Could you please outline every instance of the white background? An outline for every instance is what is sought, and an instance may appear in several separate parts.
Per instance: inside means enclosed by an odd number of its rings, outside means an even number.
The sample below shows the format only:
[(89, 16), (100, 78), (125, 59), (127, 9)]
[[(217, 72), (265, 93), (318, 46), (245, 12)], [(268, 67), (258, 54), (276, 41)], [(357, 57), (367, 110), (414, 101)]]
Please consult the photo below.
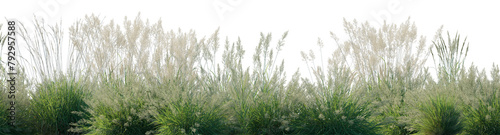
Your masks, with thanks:
[[(409, 18), (417, 25), (418, 35), (426, 36), (429, 47), (437, 29), (444, 24), (444, 30), (453, 34), (458, 31), (461, 36), (466, 36), (470, 46), (469, 54), (466, 61), (467, 68), (472, 62), (481, 69), (489, 70), (493, 63), (500, 64), (500, 32), (500, 3), (495, 1), (441, 1), (437, 2), (432, 0), (388, 0), (374, 1), (368, 0), (304, 1), (282, 0), (278, 1), (262, 0), (208, 0), (204, 1), (186, 0), (164, 1), (160, 2), (151, 0), (133, 1), (75, 0), (11, 0), (0, 2), (0, 17), (13, 18), (27, 23), (33, 20), (33, 15), (41, 16), (48, 23), (62, 22), (67, 35), (68, 29), (76, 20), (81, 19), (86, 15), (94, 13), (107, 21), (113, 19), (120, 24), (125, 15), (132, 19), (140, 12), (143, 19), (149, 19), (152, 23), (161, 18), (165, 29), (176, 29), (180, 28), (184, 31), (195, 30), (199, 36), (208, 36), (220, 26), (220, 36), (224, 41), (226, 36), (232, 41), (236, 41), (239, 35), (246, 50), (245, 66), (251, 66), (253, 52), (259, 41), (260, 32), (273, 34), (274, 44), (284, 31), (290, 31), (280, 59), (285, 59), (285, 68), (289, 76), (300, 66), (303, 77), (309, 76), (305, 69), (305, 64), (300, 56), (300, 51), (307, 51), (311, 49), (318, 52), (316, 44), (318, 37), (324, 41), (326, 48), (322, 51), (325, 58), (329, 56), (336, 45), (330, 37), (329, 32), (331, 31), (337, 34), (341, 39), (345, 39), (343, 28), (343, 18), (351, 22), (354, 18), (360, 22), (368, 21), (375, 26), (382, 24), (381, 20), (385, 20), (389, 23), (401, 23)], [(432, 58), (428, 58), (428, 67), (433, 71)], [(5, 28), (6, 22), (2, 22)], [(2, 33), (7, 29), (3, 28)]]

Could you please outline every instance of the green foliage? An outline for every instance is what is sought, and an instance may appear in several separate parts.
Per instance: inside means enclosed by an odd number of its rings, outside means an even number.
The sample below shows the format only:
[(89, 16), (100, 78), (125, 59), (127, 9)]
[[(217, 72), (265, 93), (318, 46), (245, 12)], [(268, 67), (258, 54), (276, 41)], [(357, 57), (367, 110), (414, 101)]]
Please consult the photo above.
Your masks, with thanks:
[(76, 131), (88, 132), (88, 134), (110, 135), (115, 134), (145, 134), (146, 132), (154, 130), (154, 126), (151, 124), (153, 120), (150, 110), (152, 110), (147, 103), (145, 92), (148, 88), (138, 80), (136, 76), (127, 74), (118, 78), (112, 77), (112, 75), (102, 76), (100, 84), (90, 89), (96, 89), (96, 91), (92, 91), (92, 98), (84, 101), (90, 106), (84, 111), (89, 113), (89, 119), (86, 119), (79, 122), (79, 127)]
[(225, 50), (223, 54), (224, 58), (223, 60), (225, 72), (222, 73), (222, 78), (228, 78), (224, 80), (222, 90), (228, 94), (228, 105), (233, 116), (229, 118), (229, 123), (235, 127), (229, 132), (237, 134), (280, 134), (289, 133), (291, 129), (288, 126), (287, 116), (290, 112), (288, 107), (291, 103), (291, 99), (287, 99), (287, 92), (285, 92), (284, 62), (277, 66), (276, 60), (286, 37), (289, 32), (284, 32), (275, 49), (270, 48), (271, 34), (265, 35), (261, 33), (261, 38), (253, 58), (254, 64), (254, 70), (251, 76), (248, 70), (244, 71), (241, 64), (241, 60), (244, 53), (240, 40), (231, 46), (226, 40)]
[(165, 76), (162, 80), (159, 85), (153, 85), (157, 87), (155, 92), (153, 90), (150, 102), (155, 106), (155, 112), (153, 124), (157, 127), (156, 131), (153, 133), (164, 134), (223, 134), (227, 132), (229, 127), (226, 122), (227, 116), (226, 109), (224, 108), (224, 101), (221, 101), (219, 95), (212, 94), (218, 90), (212, 89), (209, 91), (197, 91), (198, 88), (209, 89), (219, 85), (205, 82), (205, 86), (196, 84), (194, 78), (183, 75), (183, 70), (179, 69), (171, 76)]
[(176, 102), (172, 102), (167, 106), (163, 108), (158, 109), (158, 114), (155, 119), (155, 124), (159, 125), (158, 130), (158, 134), (220, 134), (227, 130), (227, 127), (224, 122), (225, 118), (221, 108), (214, 108), (206, 109), (207, 107), (200, 103), (197, 104), (193, 103), (192, 99), (180, 99)]
[(491, 71), (491, 75), (492, 81), (479, 81), (487, 84), (483, 84), (490, 87), (484, 88), (482, 93), (476, 93), (479, 95), (484, 95), (482, 96), (476, 96), (479, 100), (478, 105), (470, 105), (465, 107), (465, 112), (466, 116), (465, 118), (467, 126), (466, 126), (465, 130), (467, 134), (476, 135), (481, 135), (500, 134), (500, 93), (498, 92), (500, 89), (500, 70), (497, 65), (494, 64)]
[[(308, 93), (305, 95), (311, 97), (311, 101), (305, 101), (298, 104), (302, 104), (292, 115), (297, 118), (292, 119), (292, 128), (297, 130), (295, 132), (299, 134), (377, 134), (378, 127), (377, 123), (372, 120), (372, 114), (369, 101), (361, 101), (353, 95), (354, 91), (360, 89), (355, 84), (357, 80), (354, 79), (355, 74), (342, 62), (335, 61), (333, 57), (329, 59), (328, 69), (325, 73), (322, 66), (315, 67), (314, 62), (315, 57), (312, 52), (308, 55), (302, 54), (303, 58), (306, 63), (312, 63), (313, 65), (312, 69), (315, 81), (316, 82), (310, 82), (305, 78), (303, 82), (304, 87)], [(321, 41), (317, 41), (321, 51), (323, 46)]]
[(248, 127), (249, 131), (248, 132), (252, 134), (281, 134), (290, 133), (292, 129), (289, 126), (289, 121), (287, 117), (288, 115), (283, 110), (283, 108), (280, 108), (279, 103), (276, 99), (270, 100), (267, 99), (256, 103), (256, 105), (249, 110), (250, 115), (249, 120)]
[(351, 98), (342, 97), (337, 95), (333, 95), (330, 97), (317, 97), (322, 99), (316, 99), (318, 104), (309, 106), (305, 105), (300, 109), (301, 111), (297, 112), (298, 118), (293, 120), (291, 127), (296, 128), (298, 134), (376, 134), (376, 124), (369, 120), (370, 114), (371, 114), (366, 104), (361, 104), (355, 100)]
[(479, 106), (476, 108), (470, 107), (468, 111), (468, 116), (466, 117), (467, 123), (468, 124), (465, 131), (469, 134), (474, 135), (485, 135), (500, 134), (500, 98), (494, 93), (493, 92), (490, 99), (484, 101), (480, 101)]
[(284, 65), (283, 60), (280, 65), (276, 65), (276, 59), (281, 50), (282, 46), (284, 46), (284, 40), (287, 36), (289, 32), (285, 32), (274, 49), (270, 48), (270, 44), (272, 36), (269, 34), (265, 35), (261, 33), (261, 38), (259, 44), (256, 48), (256, 51), (253, 57), (254, 63), (254, 71), (252, 75), (252, 90), (256, 95), (252, 98), (253, 102), (252, 106), (249, 107), (249, 111), (250, 117), (248, 117), (249, 121), (248, 126), (250, 134), (282, 134), (288, 132), (285, 116), (289, 113), (285, 108), (284, 103), (282, 103), (284, 95), (283, 90), (284, 92)]
[[(83, 100), (90, 97), (89, 93), (82, 83), (87, 79), (79, 73), (75, 74), (79, 65), (72, 63), (77, 61), (73, 52), (72, 46), (68, 46), (68, 54), (64, 55), (69, 59), (68, 65), (63, 65), (63, 30), (61, 24), (50, 25), (46, 25), (43, 20), (35, 18), (32, 31), (28, 31), (27, 27), (21, 22), (16, 22), (17, 27), (16, 32), (18, 44), (25, 44), (28, 52), (26, 56), (19, 54), (18, 62), (19, 66), (17, 83), (18, 83), (16, 94), (16, 102), (21, 103), (16, 105), (16, 111), (20, 112), (16, 114), (16, 123), (20, 123), (15, 127), (24, 132), (15, 133), (18, 134), (69, 134), (70, 124), (77, 121), (85, 116), (72, 113), (74, 111), (83, 111), (86, 105)], [(19, 45), (16, 49), (22, 49)], [(22, 78), (30, 78), (28, 79), (20, 79)], [(65, 70), (67, 74), (64, 74)]]
[[(8, 95), (10, 91), (9, 89), (10, 87), (6, 80), (3, 80), (4, 76), (8, 76), (6, 72), (0, 74), (0, 77), (2, 77), (0, 85), (0, 90), (3, 92), (0, 92), (0, 101), (3, 103), (0, 105), (0, 109), (4, 109), (4, 111), (0, 112), (0, 116), (3, 118), (0, 118), (0, 134), (28, 134), (33, 126), (29, 123), (34, 121), (30, 117), (29, 111), (30, 97), (28, 97), (28, 85), (25, 81), (27, 81), (25, 72), (21, 69), (16, 77), (16, 90), (14, 94), (15, 98), (9, 99)], [(11, 122), (10, 111), (6, 110), (11, 108), (11, 101), (15, 101), (15, 120), (14, 126), (9, 125), (8, 122)]]
[(411, 72), (401, 71), (401, 69), (396, 69), (395, 71), (391, 70), (388, 70), (387, 75), (381, 76), (378, 77), (378, 84), (368, 83), (369, 86), (374, 86), (368, 88), (374, 96), (372, 98), (377, 103), (373, 106), (375, 112), (380, 113), (377, 118), (382, 124), (382, 134), (402, 135), (411, 134), (416, 132), (415, 128), (411, 128), (412, 122), (408, 121), (409, 117), (409, 107), (408, 103), (412, 96), (407, 94), (417, 90), (421, 90), (426, 83), (425, 81), (429, 76), (426, 71), (410, 80)]
[(444, 95), (438, 95), (434, 96), (431, 96), (429, 100), (420, 104), (419, 109), (421, 114), (418, 125), (419, 130), (422, 134), (437, 135), (454, 135), (459, 133), (463, 131), (463, 126), (461, 112), (456, 106), (456, 102), (451, 98), (447, 97)]
[[(332, 32), (331, 35), (337, 44), (337, 48), (332, 56), (329, 60), (329, 65), (341, 65), (351, 70), (352, 74), (351, 79), (347, 78), (342, 78), (338, 80), (349, 80), (353, 83), (347, 83), (343, 85), (351, 86), (348, 92), (356, 96), (362, 96), (362, 102), (369, 102), (374, 104), (369, 105), (371, 111), (374, 115), (373, 120), (379, 122), (381, 127), (380, 134), (409, 134), (415, 131), (408, 126), (412, 123), (408, 122), (406, 97), (407, 93), (424, 87), (428, 82), (430, 76), (424, 66), (428, 55), (425, 42), (426, 38), (423, 36), (418, 37), (415, 24), (410, 22), (410, 19), (400, 24), (384, 24), (381, 28), (376, 28), (367, 23), (358, 23), (356, 20), (348, 21), (344, 19), (344, 23), (345, 33), (350, 37), (342, 42)], [(320, 78), (325, 75), (317, 74), (315, 78)]]
[(72, 113), (74, 111), (83, 111), (87, 104), (83, 101), (88, 98), (89, 98), (89, 94), (85, 87), (78, 81), (73, 78), (64, 77), (64, 76), (54, 81), (46, 81), (38, 85), (38, 86), (35, 92), (31, 93), (32, 97), (30, 101), (29, 114), (30, 120), (29, 124), (32, 129), (38, 133), (45, 134), (69, 134), (68, 130), (71, 128), (70, 123), (75, 123), (81, 119), (86, 117)]

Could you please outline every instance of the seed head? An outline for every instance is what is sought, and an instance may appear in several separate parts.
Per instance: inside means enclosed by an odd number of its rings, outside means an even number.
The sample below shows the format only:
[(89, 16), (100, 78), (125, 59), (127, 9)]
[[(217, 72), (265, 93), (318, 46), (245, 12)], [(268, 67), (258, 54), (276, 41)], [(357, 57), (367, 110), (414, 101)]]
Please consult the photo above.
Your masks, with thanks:
[(322, 120), (325, 120), (325, 116), (322, 114), (320, 114), (318, 118)]

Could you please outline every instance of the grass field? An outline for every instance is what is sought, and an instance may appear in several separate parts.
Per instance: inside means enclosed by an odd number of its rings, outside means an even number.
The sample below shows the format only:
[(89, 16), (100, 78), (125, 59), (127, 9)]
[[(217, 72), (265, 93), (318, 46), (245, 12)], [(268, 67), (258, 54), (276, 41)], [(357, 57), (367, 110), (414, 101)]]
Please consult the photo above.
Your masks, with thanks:
[[(164, 30), (161, 21), (153, 23), (143, 21), (140, 17), (117, 24), (112, 21), (105, 21), (93, 15), (89, 15), (65, 30), (58, 25), (46, 25), (35, 22), (36, 33), (26, 31), (21, 24), (20, 37), (28, 46), (29, 54), (22, 54), (26, 59), (20, 61), (16, 99), (16, 126), (8, 126), (9, 107), (7, 73), (2, 74), (0, 106), (4, 111), (0, 113), (0, 134), (93, 134), (98, 135), (177, 134), (303, 134), (404, 135), (408, 134), (447, 135), (459, 134), (486, 135), (500, 134), (500, 68), (493, 63), (490, 74), (473, 66), (465, 67), (464, 63), (469, 48), (468, 41), (458, 35), (442, 34), (442, 28), (438, 30), (430, 45), (426, 44), (425, 37), (417, 35), (415, 24), (409, 20), (400, 24), (387, 24), (378, 29), (367, 24), (354, 21), (344, 21), (345, 33), (351, 36), (347, 39), (340, 39), (332, 32), (332, 39), (337, 43), (326, 63), (314, 63), (317, 57), (323, 59), (323, 43), (319, 41), (320, 55), (316, 56), (318, 52), (302, 53), (303, 61), (309, 68), (304, 76), (298, 70), (288, 81), (284, 69), (284, 61), (277, 59), (285, 44), (288, 32), (284, 32), (275, 41), (275, 35), (262, 33), (252, 58), (253, 67), (243, 67), (242, 62), (245, 52), (240, 40), (220, 39), (217, 30), (204, 38), (198, 38), (194, 31)], [(425, 64), (430, 55), (435, 64), (437, 80), (433, 78)], [(70, 44), (63, 43), (63, 33), (69, 33)], [(6, 70), (3, 63), (1, 69)]]

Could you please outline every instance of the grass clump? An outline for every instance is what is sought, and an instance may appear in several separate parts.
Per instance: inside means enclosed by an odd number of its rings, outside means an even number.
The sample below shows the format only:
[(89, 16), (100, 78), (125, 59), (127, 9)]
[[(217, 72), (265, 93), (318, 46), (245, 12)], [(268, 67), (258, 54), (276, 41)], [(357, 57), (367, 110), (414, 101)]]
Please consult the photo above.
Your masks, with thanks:
[[(307, 65), (312, 62), (312, 73), (311, 75), (315, 81), (310, 83), (308, 79), (304, 79), (302, 84), (305, 91), (307, 100), (302, 102), (300, 107), (291, 115), (297, 118), (292, 119), (292, 127), (296, 129), (295, 133), (300, 134), (377, 134), (378, 126), (376, 122), (372, 120), (372, 110), (370, 107), (370, 102), (360, 100), (360, 99), (353, 93), (361, 87), (356, 86), (355, 73), (344, 62), (335, 60), (335, 56), (330, 58), (326, 73), (323, 69), (323, 66), (316, 66), (314, 62), (315, 57), (311, 50), (308, 56), (303, 51), (302, 56)], [(318, 43), (321, 52), (323, 45), (320, 39)]]
[(374, 102), (369, 105), (371, 111), (374, 115), (374, 120), (379, 122), (381, 127), (380, 134), (409, 134), (413, 132), (409, 127), (410, 123), (404, 121), (407, 117), (406, 103), (407, 93), (421, 88), (426, 84), (425, 80), (427, 76), (425, 65), (428, 54), (426, 47), (426, 37), (418, 35), (415, 23), (410, 22), (409, 18), (400, 24), (384, 24), (378, 28), (371, 25), (367, 22), (363, 23), (359, 23), (355, 20), (351, 21), (344, 20), (344, 28), (346, 35), (349, 35), (347, 39), (343, 41), (339, 40), (335, 34), (331, 33), (332, 37), (338, 46), (333, 53), (332, 57), (329, 61), (329, 65), (338, 64), (344, 66), (352, 71), (352, 83), (344, 83), (344, 85), (353, 86), (348, 93), (353, 96), (362, 96), (362, 102)]
[(419, 122), (418, 123), (419, 133), (423, 134), (436, 135), (454, 135), (462, 132), (464, 127), (462, 121), (462, 117), (461, 112), (456, 105), (453, 99), (446, 97), (443, 95), (434, 95), (436, 96), (431, 96), (429, 100), (424, 102), (420, 104), (419, 109), (421, 113)]
[(311, 97), (311, 101), (304, 101), (301, 105), (290, 117), (295, 117), (291, 123), (293, 129), (296, 129), (296, 134), (377, 134), (378, 126), (376, 122), (372, 120), (372, 113), (369, 107), (370, 103), (368, 102), (363, 102), (353, 96), (348, 94), (351, 88), (349, 84), (344, 81), (338, 80), (336, 81), (332, 78), (340, 78), (347, 79), (349, 75), (349, 70), (346, 69), (342, 70), (336, 70), (337, 72), (335, 77), (331, 77), (329, 81), (330, 85), (324, 86), (320, 85), (321, 82), (316, 86), (306, 81), (303, 85), (309, 91)]
[(123, 76), (112, 77), (114, 75), (109, 75), (101, 78), (101, 83), (92, 89), (98, 89), (91, 94), (93, 98), (85, 101), (89, 106), (85, 111), (89, 113), (89, 118), (78, 122), (79, 127), (74, 131), (79, 131), (83, 133), (103, 135), (122, 134), (127, 135), (143, 134), (154, 130), (154, 126), (151, 124), (153, 120), (150, 110), (152, 110), (147, 103), (145, 93), (148, 88), (143, 84), (133, 75), (127, 74)]
[[(217, 72), (213, 66), (207, 66), (208, 62), (214, 63), (215, 52), (218, 45), (218, 30), (207, 40), (204, 38), (198, 41), (193, 31), (185, 33), (179, 30), (178, 34), (172, 31), (168, 33), (166, 47), (171, 48), (163, 52), (157, 53), (166, 53), (167, 60), (160, 57), (158, 60), (166, 60), (157, 62), (166, 64), (159, 67), (161, 74), (153, 75), (150, 80), (158, 80), (150, 82), (155, 89), (152, 93), (151, 100), (155, 108), (154, 123), (157, 128), (156, 131), (159, 134), (223, 134), (228, 131), (228, 127), (226, 119), (228, 114), (225, 105), (227, 103), (221, 89), (224, 84), (220, 78), (220, 68)], [(202, 64), (201, 60), (205, 60), (206, 64)], [(207, 56), (202, 59), (202, 55)], [(197, 74), (202, 73), (203, 75)]]
[(436, 33), (435, 38), (433, 42), (433, 47), (430, 51), (433, 58), (435, 62), (440, 62), (434, 64), (437, 66), (437, 70), (439, 81), (449, 82), (448, 83), (452, 82), (454, 83), (458, 81), (460, 75), (464, 68), (464, 63), (468, 53), (469, 47), (469, 43), (468, 45), (466, 37), (461, 43), (458, 31), (453, 39), (450, 35), (449, 32), (447, 33), (448, 39), (446, 43), (441, 34), (442, 26)]
[(32, 129), (38, 133), (45, 134), (68, 134), (71, 132), (67, 131), (71, 128), (70, 123), (75, 123), (81, 119), (86, 117), (71, 112), (76, 111), (84, 111), (84, 108), (88, 105), (83, 101), (87, 98), (89, 98), (89, 94), (82, 83), (72, 78), (65, 77), (61, 77), (53, 81), (46, 81), (38, 85), (36, 91), (31, 93), (32, 97), (30, 101), (29, 113), (30, 119), (30, 124)]
[(500, 98), (499, 98), (493, 94), (491, 99), (484, 101), (480, 101), (479, 106), (476, 108), (469, 108), (468, 116), (466, 120), (467, 124), (466, 129), (467, 134), (476, 135), (487, 135), (500, 134)]
[(482, 96), (476, 96), (479, 101), (477, 105), (472, 105), (465, 107), (466, 113), (466, 124), (467, 124), (465, 128), (466, 134), (475, 135), (481, 135), (500, 134), (500, 93), (498, 92), (500, 88), (500, 70), (497, 65), (494, 64), (491, 73), (492, 80), (490, 81), (485, 80), (481, 82), (491, 82), (483, 85), (490, 87), (481, 89), (482, 93), (477, 95), (484, 95)]
[(370, 112), (367, 108), (366, 104), (361, 104), (355, 100), (351, 98), (347, 98), (338, 96), (331, 96), (333, 97), (328, 97), (315, 106), (304, 106), (298, 114), (299, 114), (298, 118), (292, 121), (293, 127), (297, 129), (297, 134), (376, 134), (376, 124), (369, 121)]
[[(46, 25), (43, 20), (35, 17), (33, 23), (33, 30), (19, 21), (18, 33), (19, 38), (17, 44), (24, 44), (27, 50), (28, 57), (19, 54), (20, 58), (18, 61), (20, 66), (20, 73), (30, 75), (31, 78), (24, 80), (19, 79), (18, 82), (24, 87), (19, 87), (20, 93), (16, 93), (17, 100), (27, 101), (25, 108), (19, 108), (20, 112), (17, 116), (21, 116), (15, 121), (20, 123), (16, 128), (22, 128), (23, 134), (71, 134), (72, 131), (68, 131), (71, 127), (70, 123), (76, 122), (86, 116), (71, 113), (74, 111), (83, 111), (86, 105), (84, 100), (90, 96), (84, 83), (86, 78), (79, 73), (78, 66), (73, 63), (78, 61), (73, 51), (73, 46), (68, 46), (68, 51), (63, 50), (63, 29), (60, 24), (50, 25)], [(68, 65), (64, 64), (63, 55), (68, 58)], [(67, 54), (62, 53), (67, 52)]]
[(194, 103), (192, 99), (180, 99), (177, 101), (171, 103), (165, 107), (158, 109), (158, 113), (156, 117), (154, 123), (158, 125), (158, 134), (220, 134), (226, 131), (228, 126), (227, 127), (225, 123), (226, 117), (223, 113), (220, 107), (211, 108), (207, 108), (206, 104), (200, 103)]
[(250, 87), (251, 92), (253, 92), (253, 97), (250, 97), (251, 101), (248, 109), (249, 117), (247, 117), (249, 123), (247, 123), (248, 132), (252, 134), (282, 134), (291, 132), (289, 127), (287, 117), (290, 111), (287, 108), (287, 101), (284, 101), (285, 95), (284, 88), (284, 62), (276, 63), (276, 59), (279, 54), (289, 32), (285, 32), (279, 40), (275, 48), (270, 48), (272, 36), (271, 34), (264, 35), (262, 32), (259, 44), (256, 48), (256, 52), (253, 56), (254, 66), (254, 70)]

